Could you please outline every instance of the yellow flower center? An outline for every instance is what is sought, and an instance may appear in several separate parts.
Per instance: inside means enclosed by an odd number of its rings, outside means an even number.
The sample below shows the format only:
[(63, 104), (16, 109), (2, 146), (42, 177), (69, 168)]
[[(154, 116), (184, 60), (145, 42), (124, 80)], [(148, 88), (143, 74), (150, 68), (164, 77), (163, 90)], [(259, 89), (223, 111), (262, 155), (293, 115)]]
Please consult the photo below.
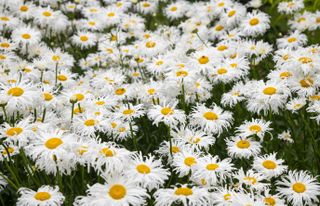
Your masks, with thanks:
[(301, 57), (300, 56), (299, 61), (304, 64), (311, 63), (312, 61), (312, 59), (308, 57)]
[(7, 93), (9, 95), (16, 97), (18, 97), (24, 94), (24, 90), (22, 88), (18, 87), (12, 87), (14, 88), (10, 88)]
[(188, 196), (192, 195), (193, 193), (192, 189), (191, 189), (187, 187), (179, 187), (181, 188), (177, 188), (175, 191), (175, 195), (179, 195)]
[(203, 116), (204, 118), (211, 121), (216, 120), (220, 117), (215, 113), (210, 111), (206, 112), (203, 114)]
[(87, 146), (83, 146), (79, 148), (78, 151), (80, 155), (82, 155), (88, 151), (88, 147)]
[(210, 163), (212, 164), (208, 164), (206, 167), (207, 170), (213, 171), (217, 169), (218, 167), (219, 169), (219, 165), (214, 163)]
[(95, 26), (97, 24), (93, 21), (89, 21), (88, 24), (90, 26)]
[(229, 200), (231, 199), (231, 194), (228, 193), (224, 195), (224, 200), (228, 201)]
[(309, 99), (312, 101), (319, 101), (320, 99), (320, 95), (311, 95), (313, 96), (309, 96)]
[(176, 72), (176, 76), (180, 77), (180, 76), (184, 77), (188, 76), (188, 72), (184, 70), (181, 70)]
[(264, 201), (267, 206), (272, 206), (276, 205), (276, 200), (274, 198), (270, 197), (266, 197), (265, 199), (264, 197)]
[(0, 152), (3, 154), (1, 155), (7, 155), (9, 153), (10, 154), (14, 152), (14, 148), (10, 147), (7, 148), (2, 150), (4, 151)]
[(142, 6), (146, 8), (150, 7), (150, 3), (146, 2), (145, 3), (144, 2)]
[(10, 20), (7, 16), (3, 16), (1, 17), (0, 18), (2, 21), (9, 21)]
[(20, 36), (24, 39), (30, 39), (31, 37), (31, 35), (27, 33), (23, 34)]
[(113, 151), (108, 148), (103, 148), (103, 150), (102, 148), (100, 152), (106, 156), (106, 157), (110, 157), (114, 156), (114, 155)]
[(227, 49), (228, 47), (225, 45), (221, 45), (217, 47), (218, 52), (219, 51), (223, 51)]
[(180, 151), (179, 147), (175, 146), (174, 147), (173, 145), (171, 150), (173, 154), (174, 152), (174, 154), (180, 152)]
[(217, 73), (221, 75), (226, 73), (229, 71), (225, 68), (219, 68), (217, 71)]
[(259, 19), (257, 18), (252, 18), (249, 22), (249, 23), (251, 26), (255, 26), (255, 25), (259, 24)]
[(37, 192), (34, 196), (35, 199), (40, 201), (44, 201), (50, 199), (51, 197), (51, 195), (47, 192)]
[(88, 41), (90, 39), (86, 36), (80, 36), (80, 40), (84, 42)]
[(220, 2), (216, 5), (218, 5), (218, 7), (222, 7), (226, 4), (224, 2)]
[(45, 101), (49, 101), (53, 99), (53, 95), (49, 93), (43, 93), (43, 97)]
[(264, 168), (265, 167), (267, 169), (274, 169), (278, 166), (277, 165), (274, 161), (269, 160), (265, 160), (262, 164)]
[(305, 88), (307, 88), (313, 85), (314, 81), (311, 77), (307, 77), (306, 79), (302, 79), (300, 82), (300, 85)]
[(117, 130), (120, 132), (125, 132), (126, 130), (126, 128), (125, 127), (121, 127)]
[(94, 126), (96, 121), (93, 119), (89, 119), (87, 120), (83, 123), (87, 126)]
[(164, 115), (169, 115), (173, 114), (173, 110), (172, 109), (168, 107), (165, 107), (161, 109), (161, 113)]
[(22, 128), (18, 127), (11, 127), (13, 128), (9, 128), (6, 132), (6, 134), (9, 136), (13, 136), (18, 135), (24, 130)]
[(232, 63), (229, 65), (233, 68), (235, 68), (239, 65), (236, 63)]
[(75, 96), (77, 99), (77, 101), (81, 101), (86, 97), (82, 94), (80, 93), (76, 93), (78, 94), (75, 94)]
[(53, 62), (54, 60), (55, 62), (60, 60), (62, 58), (58, 55), (53, 55), (52, 58)]
[(156, 42), (152, 41), (148, 41), (147, 43), (146, 41), (146, 47), (148, 48), (152, 48), (156, 46)]
[(201, 56), (198, 60), (199, 63), (202, 64), (207, 64), (209, 62), (209, 58), (206, 56)]
[(24, 12), (28, 11), (29, 8), (27, 8), (29, 7), (24, 5), (20, 7), (20, 11)]
[(280, 77), (281, 79), (285, 79), (293, 75), (292, 74), (292, 73), (287, 71), (283, 71), (285, 72), (280, 73)]
[(249, 128), (250, 131), (253, 132), (257, 133), (261, 131), (263, 129), (258, 125), (251, 125)]
[(118, 39), (118, 37), (114, 35), (111, 36), (111, 41), (117, 41)]
[(109, 194), (113, 199), (118, 200), (119, 200), (125, 197), (126, 193), (126, 189), (123, 185), (117, 184), (113, 185), (109, 190)]
[(52, 138), (48, 139), (45, 143), (45, 145), (47, 148), (53, 150), (51, 149), (56, 149), (58, 147), (62, 144), (63, 144), (63, 141), (59, 138), (53, 137), (55, 138)]
[(109, 17), (114, 17), (115, 15), (115, 13), (113, 12), (111, 12), (106, 15)]
[(178, 7), (174, 6), (170, 8), (170, 11), (174, 12), (178, 9), (176, 8)]
[(151, 88), (152, 89), (148, 89), (147, 91), (149, 95), (153, 95), (155, 93), (155, 89)]
[(298, 109), (302, 107), (302, 105), (298, 103), (293, 106), (294, 109)]
[(305, 184), (304, 184), (300, 182), (297, 182), (292, 185), (292, 189), (297, 193), (302, 193), (306, 191), (306, 187)]
[(289, 55), (287, 54), (283, 56), (282, 59), (286, 61), (287, 60), (289, 59)]
[(57, 76), (57, 79), (60, 81), (66, 81), (68, 79), (67, 76), (66, 76), (62, 74), (61, 74)]
[(291, 37), (286, 40), (290, 43), (291, 43), (295, 42), (297, 39), (295, 37)]
[(130, 115), (134, 113), (135, 111), (131, 109), (127, 109), (123, 111), (123, 114), (126, 115)]
[(49, 17), (53, 14), (52, 13), (48, 11), (44, 11), (42, 14), (43, 14), (43, 16)]
[(122, 88), (118, 88), (115, 92), (116, 95), (123, 95), (126, 91), (126, 89)]
[(158, 66), (162, 65), (164, 62), (161, 60), (157, 61), (155, 64)]
[(263, 91), (264, 94), (267, 95), (274, 95), (277, 91), (278, 90), (274, 87), (266, 87)]
[(225, 28), (221, 25), (217, 25), (215, 28), (216, 31), (220, 31), (224, 29)]
[(4, 48), (9, 48), (10, 46), (10, 44), (6, 42), (4, 42), (0, 44), (1, 47)]
[(137, 165), (136, 169), (139, 173), (144, 174), (149, 174), (151, 171), (150, 167), (146, 166), (148, 165), (142, 164), (138, 164), (140, 165)]
[(96, 105), (100, 105), (100, 106), (105, 104), (105, 102), (103, 101), (98, 101), (97, 100)]
[(232, 10), (228, 12), (228, 17), (231, 17), (235, 15), (236, 11), (237, 10)]
[(74, 109), (74, 114), (83, 113), (85, 110), (85, 108), (83, 107), (80, 108), (78, 107)]
[(246, 178), (242, 178), (247, 181), (248, 181), (253, 185), (257, 183), (257, 179), (254, 177), (244, 177)]
[(242, 140), (238, 141), (236, 145), (237, 145), (238, 148), (242, 149), (246, 149), (250, 147), (250, 142), (246, 140)]
[(190, 167), (195, 164), (197, 163), (195, 158), (193, 157), (186, 157), (184, 160), (184, 164)]

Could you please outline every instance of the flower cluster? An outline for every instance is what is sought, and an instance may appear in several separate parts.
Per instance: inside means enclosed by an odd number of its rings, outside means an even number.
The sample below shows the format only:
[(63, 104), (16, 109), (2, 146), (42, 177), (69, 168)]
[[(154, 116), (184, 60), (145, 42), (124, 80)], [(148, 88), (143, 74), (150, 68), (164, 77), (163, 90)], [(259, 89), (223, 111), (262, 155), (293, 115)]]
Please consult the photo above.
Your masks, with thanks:
[(34, 0), (0, 0), (0, 166), (0, 200), (2, 205), (33, 206), (129, 206), (149, 205), (162, 206), (180, 205), (187, 206), (286, 206), (319, 205), (320, 187), (317, 177), (320, 172), (319, 134), (320, 114), (320, 36), (320, 11), (316, 11), (318, 0), (310, 8), (301, 0), (291, 0), (270, 5), (259, 0), (252, 0), (245, 4), (230, 0), (190, 1), (145, 0), (141, 1), (121, 0), (80, 0), (76, 1)]

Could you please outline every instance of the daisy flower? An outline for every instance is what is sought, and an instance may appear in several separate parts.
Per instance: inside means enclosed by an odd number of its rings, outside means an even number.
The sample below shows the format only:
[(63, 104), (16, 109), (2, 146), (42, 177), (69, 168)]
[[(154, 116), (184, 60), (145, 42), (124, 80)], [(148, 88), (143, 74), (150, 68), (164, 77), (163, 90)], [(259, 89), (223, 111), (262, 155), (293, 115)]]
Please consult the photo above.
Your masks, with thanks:
[(291, 99), (286, 105), (286, 108), (292, 112), (292, 113), (296, 113), (307, 104), (306, 99), (304, 98), (293, 98), (295, 99)]
[(171, 127), (173, 127), (179, 124), (184, 124), (185, 122), (186, 117), (184, 111), (177, 109), (176, 108), (176, 104), (177, 106), (178, 102), (168, 103), (164, 102), (160, 105), (153, 105), (153, 106), (148, 112), (148, 116), (153, 122), (157, 127), (161, 121), (162, 122), (167, 125)]
[(234, 107), (236, 104), (244, 100), (245, 100), (244, 93), (244, 87), (243, 89), (244, 84), (241, 82), (239, 82), (235, 84), (229, 92), (227, 92), (223, 93), (221, 100), (221, 104), (224, 106)]
[(230, 156), (238, 158), (248, 158), (252, 156), (255, 156), (259, 154), (262, 146), (261, 145), (260, 143), (255, 141), (250, 138), (242, 138), (238, 136), (234, 136), (236, 137), (231, 137), (230, 139), (226, 139), (226, 141), (228, 153)]
[(165, 9), (166, 16), (170, 18), (171, 19), (177, 19), (183, 17), (188, 8), (188, 6), (186, 2), (184, 1), (177, 1), (179, 2), (175, 2), (168, 5)]
[(112, 142), (104, 142), (99, 144), (98, 145), (90, 155), (91, 157), (91, 165), (97, 170), (103, 174), (115, 174), (123, 171), (123, 170), (126, 165), (122, 163), (130, 161), (130, 156), (132, 152), (124, 148), (122, 148), (116, 144)]
[(289, 131), (284, 131), (278, 135), (278, 139), (280, 139), (290, 143), (293, 143), (294, 141), (292, 138), (290, 131), (288, 130)]
[(253, 135), (257, 135), (262, 143), (265, 133), (270, 131), (273, 129), (269, 127), (271, 123), (270, 121), (266, 121), (262, 119), (252, 119), (251, 121), (247, 121), (247, 120), (241, 125), (238, 127), (237, 128), (238, 135), (242, 136), (243, 137), (248, 137)]
[(19, 147), (24, 146), (26, 145), (28, 141), (30, 136), (33, 135), (32, 126), (32, 124), (30, 118), (26, 118), (18, 122), (13, 126), (9, 125), (8, 123), (4, 123), (0, 131), (1, 136), (5, 138), (5, 142), (14, 143), (18, 145)]
[(18, 192), (20, 196), (17, 201), (17, 206), (32, 206), (36, 205), (41, 206), (45, 206), (49, 205), (56, 206), (60, 206), (64, 203), (65, 198), (61, 192), (59, 192), (59, 187), (57, 186), (51, 187), (53, 186), (43, 185), (35, 191), (31, 189), (27, 188), (23, 188), (25, 187), (19, 189)]
[(5, 145), (1, 145), (0, 148), (0, 161), (3, 161), (4, 159), (9, 160), (9, 156), (10, 158), (12, 157), (18, 154), (19, 154), (19, 148), (13, 144), (11, 144), (4, 146)]
[(75, 158), (76, 158), (74, 153), (70, 152), (75, 140), (71, 134), (67, 134), (62, 130), (50, 128), (46, 130), (40, 131), (33, 137), (35, 138), (30, 139), (30, 143), (25, 147), (26, 153), (29, 156), (34, 160), (36, 165), (39, 169), (44, 170), (48, 173), (54, 174), (54, 175), (58, 172), (65, 174), (70, 174), (71, 170), (75, 167), (76, 163)]
[(181, 203), (186, 206), (186, 205), (193, 206), (203, 206), (208, 205), (209, 201), (210, 203), (211, 201), (209, 197), (209, 194), (206, 188), (194, 187), (190, 187), (184, 184), (179, 187), (175, 186), (172, 188), (160, 189), (156, 191), (154, 195), (156, 199), (155, 206), (169, 206), (176, 202)]
[(260, 35), (266, 32), (266, 30), (270, 28), (270, 17), (266, 14), (260, 11), (256, 10), (255, 10), (252, 12), (247, 14), (247, 15), (242, 21), (240, 25), (240, 28), (241, 26), (243, 32), (245, 35), (254, 36)]
[(93, 46), (96, 45), (97, 40), (95, 35), (94, 33), (86, 32), (78, 32), (77, 34), (72, 37), (72, 42), (76, 45), (82, 48), (83, 49), (85, 49)]
[(297, 48), (306, 44), (308, 40), (306, 35), (305, 34), (301, 34), (298, 30), (295, 31), (287, 36), (286, 36), (282, 38), (277, 39), (277, 47), (280, 48)]
[(89, 187), (87, 191), (87, 196), (81, 196), (77, 197), (74, 203), (75, 206), (85, 206), (89, 205), (93, 206), (102, 205), (121, 206), (134, 205), (144, 205), (146, 202), (146, 200), (149, 196), (144, 188), (137, 186), (135, 182), (131, 181), (124, 176), (119, 175), (115, 177), (111, 176), (107, 178), (105, 176), (106, 182), (103, 184), (97, 183)]
[(177, 152), (173, 157), (173, 166), (176, 168), (174, 169), (179, 175), (179, 177), (182, 177), (187, 175), (191, 172), (192, 172), (195, 167), (198, 163), (199, 157), (200, 159), (200, 154), (199, 152), (195, 152), (190, 148), (184, 147), (181, 152)]
[[(256, 189), (254, 190), (262, 191), (268, 187), (270, 185), (266, 183), (263, 183), (265, 179), (265, 177), (263, 174), (255, 172), (252, 170), (251, 169), (246, 172), (242, 169), (244, 168), (240, 168), (240, 169), (234, 176), (239, 182), (240, 186), (246, 186), (251, 189)], [(235, 200), (234, 200), (234, 201), (238, 202)]]
[(265, 83), (261, 80), (262, 81), (256, 81), (247, 83), (246, 87), (248, 93), (244, 94), (248, 97), (247, 105), (247, 109), (252, 112), (259, 113), (263, 111), (264, 114), (267, 114), (269, 112), (279, 113), (280, 109), (284, 107), (288, 97), (291, 95), (290, 91), (288, 87), (285, 83), (281, 82), (275, 82), (269, 81)]
[(212, 136), (208, 135), (202, 131), (193, 129), (193, 128), (188, 127), (186, 128), (182, 128), (178, 130), (175, 132), (170, 132), (174, 139), (175, 138), (180, 140), (186, 144), (190, 145), (191, 147), (196, 149), (200, 151), (201, 149), (202, 148), (206, 150), (208, 150), (210, 146), (214, 144), (215, 140), (216, 139)]
[(95, 132), (99, 131), (103, 131), (103, 127), (105, 123), (102, 118), (104, 118), (100, 115), (92, 114), (87, 113), (89, 112), (84, 112), (86, 113), (79, 115), (81, 116), (77, 116), (73, 119), (72, 126), (74, 132), (82, 136), (91, 136), (95, 134)]
[(222, 160), (217, 156), (205, 155), (207, 156), (201, 157), (200, 157), (192, 175), (194, 178), (199, 179), (205, 179), (208, 185), (212, 186), (217, 184), (217, 182), (223, 182), (227, 176), (231, 173), (234, 168), (232, 162), (231, 164), (231, 159), (227, 158)]
[(304, 5), (303, 0), (294, 0), (290, 1), (281, 2), (278, 4), (278, 8), (277, 8), (279, 13), (290, 14), (294, 13), (304, 8)]
[(214, 104), (209, 108), (208, 108), (203, 104), (198, 104), (197, 106), (193, 108), (192, 112), (190, 115), (190, 124), (194, 126), (202, 129), (206, 132), (207, 132), (220, 135), (223, 131), (223, 130), (228, 128), (230, 127), (233, 120), (232, 115), (232, 113), (228, 111), (224, 111), (223, 109), (218, 106)]
[(117, 110), (115, 114), (115, 117), (122, 119), (125, 121), (129, 121), (129, 122), (133, 120), (134, 118), (138, 118), (144, 115), (143, 106), (142, 104), (134, 105), (133, 106), (130, 102), (128, 105), (123, 105), (118, 109)]
[(24, 44), (25, 45), (27, 44), (30, 45), (38, 44), (41, 39), (41, 35), (40, 31), (29, 26), (20, 26), (13, 30), (12, 35), (12, 37), (13, 41)]
[(168, 178), (169, 174), (168, 170), (163, 168), (161, 161), (156, 159), (153, 155), (149, 154), (148, 156), (144, 157), (143, 157), (141, 153), (140, 153), (133, 156), (129, 167), (125, 172), (128, 178), (129, 179), (140, 184), (143, 188), (147, 188), (148, 192), (154, 189), (160, 189), (158, 188), (164, 184), (164, 183)]
[(267, 189), (268, 190), (263, 191), (263, 195), (262, 193), (261, 197), (266, 206), (285, 206), (285, 202), (284, 200), (280, 198), (278, 194), (275, 194), (271, 193), (271, 191)]
[(277, 181), (277, 190), (280, 196), (286, 198), (286, 200), (292, 204), (297, 206), (310, 205), (317, 204), (319, 201), (318, 197), (317, 197), (320, 191), (320, 186), (316, 178), (312, 177), (307, 171), (289, 171), (289, 173), (281, 178), (281, 180)]
[(256, 171), (261, 173), (265, 175), (268, 178), (277, 177), (283, 173), (287, 170), (287, 166), (283, 165), (284, 160), (276, 158), (276, 153), (272, 153), (272, 154), (261, 156), (257, 156), (254, 158), (253, 167)]
[(235, 192), (231, 189), (229, 189), (226, 187), (217, 187), (216, 191), (213, 191), (212, 194), (213, 199), (213, 203), (218, 206), (222, 206), (231, 205), (233, 201), (233, 197)]

